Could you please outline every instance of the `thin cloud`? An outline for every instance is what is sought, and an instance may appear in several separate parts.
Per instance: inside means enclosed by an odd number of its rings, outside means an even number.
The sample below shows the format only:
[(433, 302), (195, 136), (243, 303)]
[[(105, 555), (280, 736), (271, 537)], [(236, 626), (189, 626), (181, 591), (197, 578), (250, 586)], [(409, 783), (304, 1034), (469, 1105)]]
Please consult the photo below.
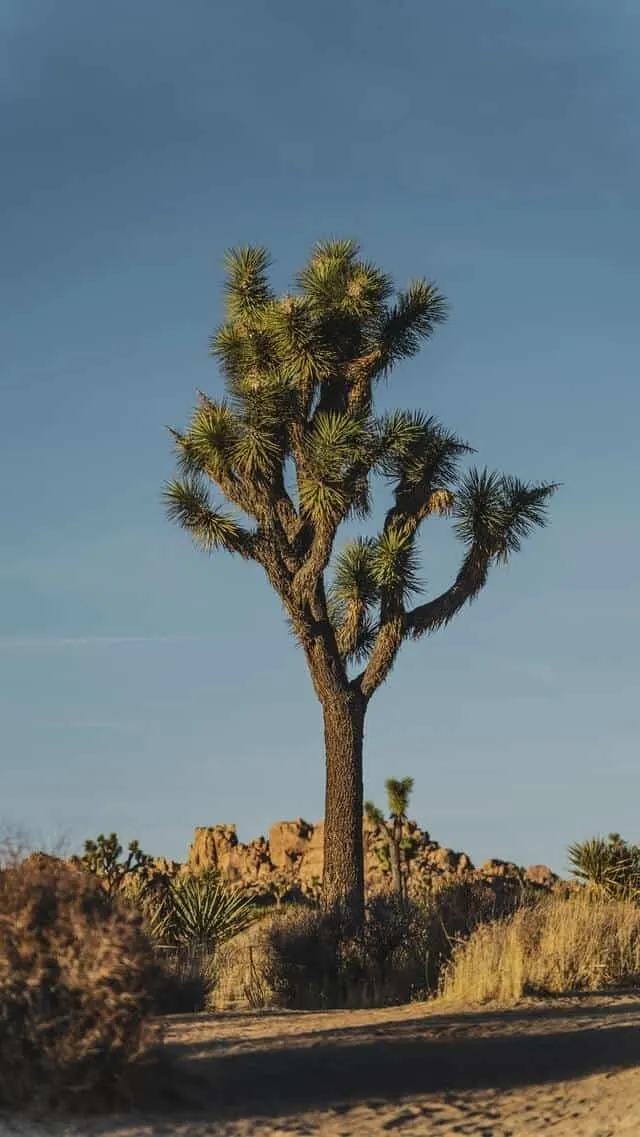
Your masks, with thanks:
[(45, 729), (55, 731), (125, 731), (131, 729), (133, 724), (119, 721), (101, 720), (60, 720), (43, 724)]
[(125, 646), (139, 644), (153, 644), (197, 641), (200, 637), (192, 636), (173, 635), (163, 636), (106, 636), (97, 635), (93, 636), (45, 637), (0, 637), (0, 651), (25, 650), (39, 650), (111, 646)]

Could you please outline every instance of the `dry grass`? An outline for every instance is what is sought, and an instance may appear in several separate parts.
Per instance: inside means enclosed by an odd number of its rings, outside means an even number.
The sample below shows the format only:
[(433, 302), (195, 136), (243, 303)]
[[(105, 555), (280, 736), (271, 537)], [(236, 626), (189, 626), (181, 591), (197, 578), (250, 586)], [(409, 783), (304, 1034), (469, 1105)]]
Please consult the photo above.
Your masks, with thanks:
[(443, 998), (458, 1003), (474, 1004), (492, 1001), (510, 1004), (530, 994), (561, 994), (576, 991), (595, 991), (640, 983), (640, 909), (632, 903), (601, 899), (586, 890), (570, 898), (551, 897), (532, 907), (523, 908), (508, 919), (479, 927), (467, 941), (458, 945), (443, 973), (441, 992)]

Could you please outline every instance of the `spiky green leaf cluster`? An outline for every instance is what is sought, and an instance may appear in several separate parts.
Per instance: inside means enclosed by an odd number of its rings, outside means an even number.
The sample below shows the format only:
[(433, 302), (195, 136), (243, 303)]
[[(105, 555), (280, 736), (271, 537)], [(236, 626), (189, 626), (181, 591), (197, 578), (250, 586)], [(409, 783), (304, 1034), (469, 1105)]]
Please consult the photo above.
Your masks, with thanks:
[(372, 824), (378, 827), (382, 827), (384, 824), (384, 815), (382, 810), (371, 800), (367, 800), (364, 804), (364, 815)]
[[(385, 790), (387, 798), (388, 813), (392, 821), (397, 821), (401, 822), (407, 819), (409, 803), (414, 786), (414, 779), (408, 776), (401, 779), (389, 778), (385, 780)], [(370, 800), (364, 803), (364, 813), (368, 820), (378, 827), (382, 827), (386, 825), (384, 812)]]
[(388, 807), (391, 817), (396, 820), (405, 820), (407, 815), (410, 798), (413, 791), (414, 781), (413, 777), (405, 777), (401, 779), (388, 778), (385, 782), (385, 789), (387, 796)]
[(252, 897), (245, 892), (228, 886), (213, 873), (204, 873), (197, 876), (179, 876), (170, 881), (168, 887), (156, 902), (151, 894), (145, 898), (144, 909), (148, 929), (159, 946), (200, 948), (211, 951), (246, 927), (256, 915)]
[(404, 291), (399, 293), (396, 303), (386, 313), (380, 329), (380, 336), (386, 368), (390, 368), (396, 361), (411, 357), (419, 351), (423, 340), (430, 339), (436, 326), (446, 320), (448, 312), (447, 302), (434, 285), (425, 280), (416, 280)]
[(253, 315), (257, 315), (272, 298), (268, 277), (270, 258), (267, 250), (262, 247), (245, 246), (229, 250), (225, 255), (225, 265), (227, 272), (227, 279), (225, 288), (226, 308), (226, 316), (229, 321), (242, 320)]
[(177, 522), (190, 533), (195, 542), (205, 551), (210, 552), (221, 546), (230, 552), (236, 552), (248, 555), (250, 547), (249, 535), (243, 530), (228, 512), (212, 507), (209, 493), (205, 484), (198, 476), (191, 475), (181, 480), (172, 480), (166, 487), (164, 496), (169, 518)]
[(372, 566), (374, 579), (381, 593), (388, 599), (392, 599), (403, 605), (413, 595), (421, 591), (422, 583), (420, 576), (420, 561), (413, 534), (397, 528), (384, 529), (372, 548)]
[(338, 524), (347, 517), (359, 495), (358, 466), (367, 461), (368, 439), (365, 424), (357, 417), (348, 413), (335, 411), (319, 412), (314, 417), (313, 424), (305, 438), (302, 450), (303, 461), (299, 479), (300, 512), (318, 524)]
[(606, 838), (598, 837), (574, 843), (568, 848), (568, 860), (572, 874), (579, 880), (595, 889), (609, 898), (627, 900), (635, 902), (640, 901), (640, 847), (628, 843), (616, 832)]
[(376, 832), (373, 850), (384, 869), (390, 872), (401, 904), (406, 900), (406, 874), (408, 862), (417, 854), (418, 843), (411, 833), (406, 831), (405, 826), (410, 798), (415, 780), (409, 776), (401, 779), (389, 778), (385, 780), (385, 787), (389, 817), (387, 819), (382, 810), (371, 801), (365, 802), (364, 809), (365, 816), (375, 828)]
[(358, 538), (343, 547), (335, 559), (332, 582), (329, 593), (329, 614), (338, 636), (338, 641), (345, 658), (356, 661), (366, 659), (376, 635), (376, 621), (374, 610), (380, 599), (380, 589), (375, 577), (375, 562), (374, 555), (375, 543), (372, 539)]
[(455, 533), (461, 541), (501, 563), (506, 563), (512, 553), (520, 550), (523, 539), (529, 536), (533, 530), (546, 524), (548, 501), (558, 488), (557, 483), (530, 484), (511, 476), (473, 468), (464, 477), (455, 496)]

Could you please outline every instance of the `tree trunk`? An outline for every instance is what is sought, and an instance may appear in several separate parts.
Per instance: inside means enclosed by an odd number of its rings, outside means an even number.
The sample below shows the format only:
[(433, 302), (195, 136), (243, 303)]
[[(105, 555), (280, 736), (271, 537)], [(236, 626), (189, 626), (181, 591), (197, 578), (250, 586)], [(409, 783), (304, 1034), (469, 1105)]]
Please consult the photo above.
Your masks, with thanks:
[(326, 905), (343, 909), (356, 928), (362, 927), (364, 920), (363, 788), (363, 747), (365, 706), (352, 696), (326, 701), (323, 707), (326, 767), (323, 892)]
[(401, 869), (401, 853), (400, 846), (402, 829), (394, 819), (392, 825), (389, 843), (390, 863), (392, 878), (392, 887), (401, 903), (403, 899), (403, 883)]

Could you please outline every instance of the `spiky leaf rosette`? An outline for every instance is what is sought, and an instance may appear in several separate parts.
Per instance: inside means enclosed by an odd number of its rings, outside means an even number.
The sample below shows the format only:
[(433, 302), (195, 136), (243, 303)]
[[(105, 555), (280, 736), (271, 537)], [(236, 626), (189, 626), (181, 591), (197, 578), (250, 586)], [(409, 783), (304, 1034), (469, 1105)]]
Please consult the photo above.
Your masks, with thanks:
[(405, 820), (407, 815), (409, 802), (414, 786), (414, 779), (411, 777), (405, 777), (401, 779), (388, 778), (385, 782), (385, 789), (387, 797), (389, 812), (394, 820)]
[(572, 874), (580, 881), (596, 889), (609, 898), (627, 900), (637, 902), (640, 898), (640, 848), (625, 841), (616, 832), (605, 839), (598, 837), (574, 843), (568, 848), (568, 860)]
[(147, 899), (145, 911), (147, 927), (155, 941), (161, 946), (201, 947), (212, 950), (248, 926), (256, 914), (252, 897), (246, 892), (228, 886), (212, 873), (195, 876), (178, 877), (170, 881), (167, 889), (156, 903), (152, 897)]

